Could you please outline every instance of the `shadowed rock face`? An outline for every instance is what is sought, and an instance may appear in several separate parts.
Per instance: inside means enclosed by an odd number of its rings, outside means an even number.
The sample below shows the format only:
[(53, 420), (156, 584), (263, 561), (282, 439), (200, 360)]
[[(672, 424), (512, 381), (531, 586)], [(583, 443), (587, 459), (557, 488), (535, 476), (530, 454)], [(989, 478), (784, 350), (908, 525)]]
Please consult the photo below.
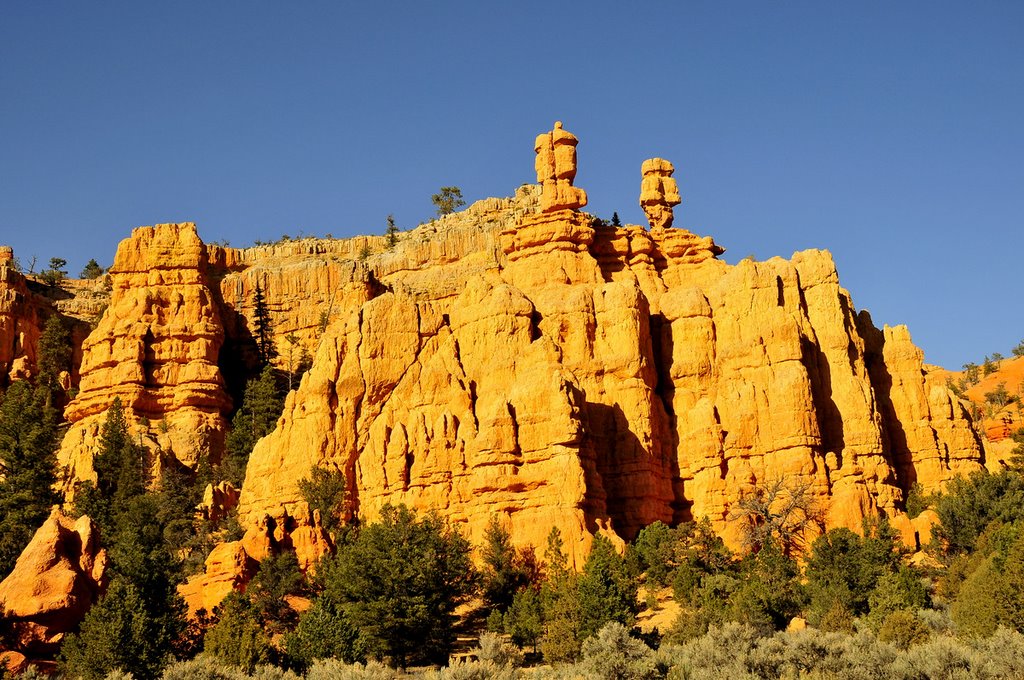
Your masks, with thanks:
[(18, 651), (28, 656), (54, 654), (66, 634), (74, 630), (106, 587), (106, 552), (100, 548), (96, 528), (87, 516), (74, 521), (55, 509), (30, 542), (19, 558), (13, 571), (0, 584), (0, 620), (5, 628), (13, 633), (13, 642)]

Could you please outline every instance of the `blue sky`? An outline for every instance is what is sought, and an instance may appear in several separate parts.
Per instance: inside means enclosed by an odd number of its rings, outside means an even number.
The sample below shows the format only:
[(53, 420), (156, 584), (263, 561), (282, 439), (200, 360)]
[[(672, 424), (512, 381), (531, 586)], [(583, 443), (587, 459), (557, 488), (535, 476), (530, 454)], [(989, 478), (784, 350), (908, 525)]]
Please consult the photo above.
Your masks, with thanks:
[(593, 2), (585, 3), (255, 2), (9, 2), (0, 8), (0, 242), (13, 245), (20, 259), (64, 257), (75, 274), (91, 256), (108, 266), (118, 243), (135, 225), (195, 220), (204, 239), (240, 246), (283, 235), (382, 233), (389, 212), (406, 229), (432, 216), (430, 195), (443, 185), (459, 185), (468, 200), (508, 194), (534, 179), (532, 141), (558, 118), (580, 138), (578, 184), (589, 192), (588, 212), (642, 222), (637, 200), (642, 159), (659, 155), (674, 162), (683, 199), (675, 225), (715, 237), (732, 263), (751, 254), (760, 259), (808, 248), (829, 248), (858, 309), (868, 308), (877, 324), (906, 323), (929, 361), (953, 367), (995, 351), (1005, 353), (1022, 338), (1020, 272), (1024, 200), (1024, 3), (880, 2)]

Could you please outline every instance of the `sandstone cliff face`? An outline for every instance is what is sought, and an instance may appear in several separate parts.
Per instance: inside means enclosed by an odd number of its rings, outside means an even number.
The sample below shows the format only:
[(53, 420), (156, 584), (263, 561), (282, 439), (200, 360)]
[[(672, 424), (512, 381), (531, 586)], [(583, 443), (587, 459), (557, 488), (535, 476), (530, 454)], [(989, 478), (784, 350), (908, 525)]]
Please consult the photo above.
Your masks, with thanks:
[(40, 306), (28, 287), (25, 277), (13, 267), (13, 250), (3, 246), (0, 250), (0, 383), (27, 377), (33, 373), (36, 361), (36, 346), (45, 321), (40, 311)]
[(152, 450), (168, 452), (189, 465), (204, 451), (219, 453), (227, 424), (224, 415), (230, 407), (217, 361), (225, 333), (218, 304), (207, 276), (207, 250), (192, 224), (167, 224), (138, 228), (120, 244), (109, 277), (112, 290), (108, 308), (83, 345), (79, 393), (64, 412), (71, 425), (57, 458), (67, 472), (68, 485), (79, 479), (93, 479), (92, 458), (97, 446), (99, 428), (112, 401), (119, 397), (131, 424)]
[(288, 350), (303, 347), (316, 356), (312, 368), (288, 398), (276, 431), (256, 444), (238, 503), (247, 538), (213, 552), (206, 572), (186, 588), (192, 609), (209, 606), (250, 576), (256, 562), (272, 550), (295, 549), (307, 569), (330, 545), (298, 494), (297, 483), (319, 466), (342, 470), (348, 479), (350, 512), (371, 520), (386, 502), (442, 511), (478, 542), (490, 517), (501, 516), (518, 544), (541, 546), (552, 526), (560, 528), (572, 561), (581, 561), (595, 532), (627, 540), (648, 523), (707, 517), (734, 543), (733, 507), (746, 490), (780, 479), (808, 488), (826, 511), (829, 524), (859, 528), (862, 518), (881, 512), (897, 517), (910, 484), (934, 488), (953, 475), (980, 468), (984, 454), (964, 408), (926, 368), (904, 327), (876, 329), (865, 312), (857, 313), (828, 253), (808, 250), (791, 258), (727, 265), (713, 239), (669, 226), (678, 195), (668, 161), (662, 161), (655, 228), (607, 226), (576, 210), (586, 195), (574, 186), (576, 144), (557, 128), (537, 159), (541, 186), (523, 186), (512, 199), (490, 199), (404, 234), (392, 249), (378, 236), (341, 241), (309, 239), (247, 249), (205, 247), (190, 224), (141, 228), (121, 245), (112, 271), (110, 307), (83, 348), (81, 393), (67, 411), (73, 424), (60, 454), (76, 477), (88, 478), (97, 425), (115, 395), (135, 413), (140, 434), (188, 464), (203, 447), (216, 451), (229, 405), (217, 361), (251, 343), (254, 290), (258, 284), (266, 297), (282, 369), (289, 365)]
[(29, 656), (55, 654), (63, 637), (77, 627), (90, 607), (106, 588), (106, 553), (100, 547), (96, 528), (87, 516), (74, 521), (55, 509), (36, 533), (18, 560), (14, 569), (0, 585), (0, 619), (14, 634), (17, 651)]
[(318, 465), (342, 469), (348, 480), (352, 511), (371, 519), (385, 502), (440, 509), (477, 540), (492, 514), (504, 517), (518, 544), (541, 545), (551, 527), (559, 526), (574, 560), (584, 557), (592, 533), (603, 531), (628, 539), (652, 520), (671, 522), (706, 516), (733, 541), (730, 511), (741, 492), (781, 477), (809, 487), (827, 511), (829, 524), (857, 527), (868, 514), (898, 514), (904, 492), (915, 480), (932, 489), (952, 475), (980, 468), (982, 448), (961, 405), (943, 386), (930, 381), (905, 328), (875, 330), (866, 314), (857, 314), (827, 252), (810, 251), (785, 259), (727, 265), (711, 239), (671, 228), (652, 233), (638, 226), (606, 227), (573, 210), (536, 212), (534, 189), (509, 202), (491, 203), (489, 219), (469, 218), (480, 232), (467, 240), (455, 218), (445, 228), (465, 250), (441, 261), (407, 255), (421, 232), (410, 233), (394, 253), (371, 257), (367, 264), (381, 288), (346, 297), (320, 343), (312, 370), (291, 395), (276, 431), (256, 445), (239, 502), (243, 523), (306, 514), (296, 483)]

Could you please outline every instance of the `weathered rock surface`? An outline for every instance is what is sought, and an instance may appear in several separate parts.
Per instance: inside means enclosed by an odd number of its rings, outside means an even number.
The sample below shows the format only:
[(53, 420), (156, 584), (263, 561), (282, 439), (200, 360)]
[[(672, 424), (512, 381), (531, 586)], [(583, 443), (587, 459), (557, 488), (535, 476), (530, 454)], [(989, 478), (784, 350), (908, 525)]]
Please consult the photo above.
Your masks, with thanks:
[(672, 176), (674, 172), (674, 166), (669, 162), (660, 158), (652, 158), (644, 161), (641, 168), (642, 178), (639, 203), (648, 218), (651, 231), (657, 231), (672, 227), (674, 218), (673, 207), (681, 203), (677, 182)]
[(106, 588), (106, 553), (100, 547), (96, 528), (88, 517), (84, 516), (75, 521), (55, 509), (36, 533), (17, 561), (14, 569), (0, 585), (0, 615), (4, 624), (14, 633), (16, 651), (31, 656), (53, 654), (66, 634), (75, 629), (93, 603)]
[[(122, 244), (109, 279), (113, 288), (109, 310), (84, 346), (81, 393), (68, 411), (74, 423), (61, 454), (80, 478), (91, 470), (90, 448), (104, 410), (116, 394), (136, 415), (141, 434), (188, 463), (202, 446), (215, 447), (228, 405), (217, 360), (251, 345), (253, 289), (264, 290), (283, 369), (289, 345), (314, 353), (313, 366), (287, 398), (277, 429), (255, 446), (238, 502), (245, 538), (214, 550), (203, 573), (182, 589), (193, 610), (210, 606), (250, 577), (258, 561), (274, 551), (295, 550), (308, 570), (330, 543), (298, 494), (298, 483), (320, 465), (346, 473), (349, 512), (371, 520), (386, 502), (440, 510), (478, 543), (491, 516), (502, 517), (517, 544), (541, 546), (552, 527), (560, 529), (572, 561), (581, 561), (595, 532), (627, 540), (648, 523), (706, 517), (732, 542), (737, 540), (729, 515), (743, 492), (779, 479), (807, 488), (823, 507), (829, 524), (859, 529), (863, 518), (881, 513), (900, 518), (905, 493), (915, 481), (930, 489), (985, 462), (983, 448), (964, 407), (927, 368), (904, 327), (877, 329), (841, 286), (830, 254), (814, 250), (763, 262), (725, 263), (713, 239), (667, 225), (677, 194), (668, 164), (651, 168), (660, 186), (642, 189), (653, 209), (651, 231), (636, 225), (608, 227), (581, 212), (586, 194), (574, 187), (576, 138), (557, 126), (537, 142), (538, 186), (521, 188), (512, 199), (488, 199), (404, 234), (393, 248), (378, 236), (343, 241), (307, 239), (248, 249), (205, 247), (190, 224), (139, 229)], [(141, 418), (170, 423), (170, 434), (142, 424)]]
[[(876, 329), (841, 287), (830, 254), (819, 251), (732, 266), (718, 259), (721, 247), (682, 229), (607, 228), (571, 209), (536, 212), (498, 203), (487, 228), (494, 237), (463, 242), (472, 250), (442, 263), (408, 258), (399, 271), (386, 271), (383, 259), (368, 262), (384, 289), (349, 298), (322, 339), (311, 371), (288, 399), (278, 429), (256, 446), (242, 491), (239, 514), (245, 524), (300, 511), (297, 482), (318, 465), (335, 466), (346, 473), (352, 512), (371, 519), (385, 502), (440, 509), (477, 541), (491, 515), (503, 516), (518, 543), (540, 545), (553, 525), (559, 527), (574, 559), (581, 559), (594, 532), (605, 531), (628, 539), (653, 520), (672, 522), (705, 516), (734, 541), (729, 511), (743, 492), (777, 478), (808, 486), (826, 510), (829, 523), (859, 529), (863, 516), (901, 513), (903, 494), (915, 480), (932, 489), (953, 475), (979, 468), (984, 454), (965, 411), (943, 386), (931, 382), (904, 327)], [(448, 285), (447, 267), (457, 267), (462, 286)]]
[(558, 121), (551, 132), (543, 133), (536, 138), (535, 145), (536, 156), (535, 165), (537, 180), (542, 190), (540, 202), (542, 212), (552, 212), (564, 210), (574, 210), (587, 205), (587, 197), (585, 191), (572, 185), (577, 172), (577, 158), (576, 154), (577, 138), (562, 127), (562, 123)]
[(14, 268), (13, 250), (3, 245), (0, 249), (0, 384), (9, 380), (25, 378), (33, 374), (36, 361), (36, 345), (45, 323), (39, 299), (29, 290), (26, 278)]
[(172, 454), (181, 461), (191, 465), (202, 452), (219, 453), (227, 425), (225, 416), (231, 406), (217, 362), (225, 333), (218, 302), (207, 275), (207, 248), (197, 235), (194, 223), (139, 227), (120, 244), (109, 277), (112, 290), (109, 304), (99, 323), (83, 344), (79, 395), (66, 408), (65, 417), (72, 423), (57, 457), (66, 470), (68, 487), (77, 479), (93, 479), (92, 458), (97, 447), (99, 428), (112, 401), (119, 397), (129, 420), (150, 449)]

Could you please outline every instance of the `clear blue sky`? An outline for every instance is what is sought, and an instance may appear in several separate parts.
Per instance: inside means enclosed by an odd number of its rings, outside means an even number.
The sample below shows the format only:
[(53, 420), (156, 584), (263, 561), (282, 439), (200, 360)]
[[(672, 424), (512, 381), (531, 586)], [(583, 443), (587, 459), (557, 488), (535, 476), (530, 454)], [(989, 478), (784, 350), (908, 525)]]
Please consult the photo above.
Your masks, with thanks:
[(586, 2), (513, 2), (75, 2), (6, 2), (0, 10), (0, 242), (13, 245), (21, 259), (65, 257), (75, 274), (90, 256), (109, 266), (118, 241), (137, 225), (195, 220), (204, 239), (240, 246), (282, 235), (382, 233), (388, 212), (406, 229), (432, 216), (430, 196), (440, 185), (459, 185), (468, 200), (506, 194), (534, 179), (532, 141), (558, 118), (580, 138), (578, 184), (588, 191), (592, 213), (639, 223), (639, 163), (655, 154), (674, 161), (683, 199), (675, 224), (716, 238), (732, 263), (750, 254), (760, 259), (808, 248), (829, 248), (857, 307), (869, 309), (877, 323), (906, 323), (929, 361), (953, 367), (995, 351), (1005, 353), (1024, 336), (1020, 293), (1024, 208), (1024, 2)]

